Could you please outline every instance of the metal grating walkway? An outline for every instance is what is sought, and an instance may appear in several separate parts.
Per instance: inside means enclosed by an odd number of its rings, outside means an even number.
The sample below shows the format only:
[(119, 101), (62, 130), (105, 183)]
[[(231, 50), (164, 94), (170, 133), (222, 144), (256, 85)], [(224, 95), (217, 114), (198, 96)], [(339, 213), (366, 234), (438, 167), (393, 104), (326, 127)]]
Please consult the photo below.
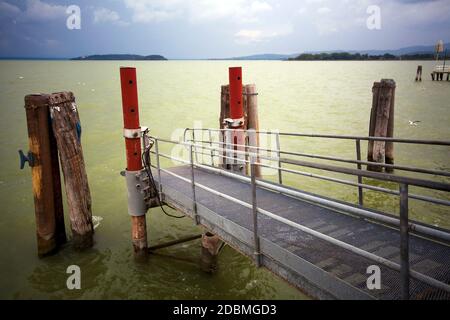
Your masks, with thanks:
[[(377, 264), (375, 262), (268, 217), (260, 214), (258, 218), (258, 232), (261, 238), (262, 265), (281, 277), (317, 298), (332, 299), (400, 299), (400, 273), (380, 265), (382, 289), (378, 290), (368, 290), (366, 284), (367, 276), (366, 271), (368, 266)], [(400, 234), (396, 229), (358, 217), (343, 213), (259, 187), (257, 191), (258, 207), (273, 212), (282, 217), (400, 264)], [(200, 223), (218, 235), (237, 250), (249, 256), (253, 257), (253, 235), (252, 210), (202, 189), (196, 186), (197, 213)], [(410, 234), (410, 268), (448, 284), (450, 283), (450, 248), (448, 244), (440, 243)], [(251, 184), (212, 172), (195, 168), (195, 182), (248, 203), (252, 203)], [(191, 184), (167, 173), (161, 171), (161, 183), (164, 202), (193, 217), (193, 201)], [(411, 278), (410, 287), (411, 299), (450, 299), (450, 295), (421, 282)], [(181, 166), (169, 169), (169, 171), (187, 179), (191, 177), (191, 166)], [(154, 178), (158, 180), (157, 170), (154, 170)]]

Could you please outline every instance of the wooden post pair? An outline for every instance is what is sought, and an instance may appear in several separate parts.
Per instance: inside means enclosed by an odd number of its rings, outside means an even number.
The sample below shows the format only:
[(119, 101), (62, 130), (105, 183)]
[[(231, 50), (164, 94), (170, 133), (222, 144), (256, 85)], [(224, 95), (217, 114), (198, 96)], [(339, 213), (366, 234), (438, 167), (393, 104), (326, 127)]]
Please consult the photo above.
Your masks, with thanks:
[(93, 246), (93, 230), (90, 192), (84, 162), (81, 144), (81, 127), (77, 108), (74, 96), (71, 92), (60, 92), (62, 93), (29, 95), (25, 97), (25, 104), (29, 141), (29, 149), (28, 158), (32, 174), (32, 185), (34, 197), (37, 235), (38, 256), (42, 257), (55, 252), (66, 240), (60, 176), (59, 156), (64, 177), (74, 247), (79, 250)]
[[(255, 84), (243, 85), (242, 96), (243, 94), (243, 115), (244, 121), (242, 129), (259, 131), (259, 125), (257, 93)], [(221, 89), (221, 105), (219, 123), (219, 129), (225, 129), (228, 127), (224, 124), (224, 120), (231, 117), (230, 108), (230, 96), (229, 85), (223, 85)], [(246, 139), (246, 144), (249, 148), (247, 149), (251, 151), (251, 147), (260, 147), (260, 141), (259, 134), (255, 132), (254, 134), (249, 134), (248, 139)], [(225, 169), (232, 169), (227, 164), (226, 158), (220, 158), (221, 167)], [(225, 143), (225, 135), (222, 131), (219, 135), (220, 139), (220, 143)], [(261, 170), (260, 166), (256, 166), (256, 176), (261, 178)], [(240, 173), (248, 173), (248, 166), (244, 166)], [(225, 151), (220, 154), (226, 157), (226, 153)], [(225, 146), (221, 144), (220, 147), (225, 149)], [(253, 151), (257, 153), (257, 150)], [(259, 162), (258, 158), (257, 162)]]

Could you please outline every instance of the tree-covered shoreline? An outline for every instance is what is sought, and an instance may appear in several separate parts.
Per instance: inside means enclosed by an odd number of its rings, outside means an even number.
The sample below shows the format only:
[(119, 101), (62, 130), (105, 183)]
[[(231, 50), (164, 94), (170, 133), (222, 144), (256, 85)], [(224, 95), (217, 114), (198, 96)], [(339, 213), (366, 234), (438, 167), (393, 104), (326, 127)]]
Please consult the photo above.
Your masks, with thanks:
[(294, 58), (289, 58), (288, 61), (340, 61), (366, 61), (389, 60), (434, 60), (435, 58), (434, 54), (424, 53), (412, 54), (408, 54), (397, 56), (387, 53), (383, 55), (374, 55), (355, 53), (354, 54), (347, 52), (335, 52), (331, 53), (319, 53), (315, 54), (309, 53), (304, 53)]

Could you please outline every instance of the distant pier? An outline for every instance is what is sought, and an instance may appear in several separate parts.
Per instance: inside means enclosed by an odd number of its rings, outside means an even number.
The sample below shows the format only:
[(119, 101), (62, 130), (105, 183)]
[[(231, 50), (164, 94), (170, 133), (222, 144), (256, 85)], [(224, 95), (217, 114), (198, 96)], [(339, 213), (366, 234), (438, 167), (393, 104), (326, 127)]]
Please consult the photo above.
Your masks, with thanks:
[(440, 65), (438, 66), (436, 66), (434, 70), (431, 74), (432, 80), (435, 81), (443, 81), (446, 77), (446, 81), (450, 81), (450, 66)]

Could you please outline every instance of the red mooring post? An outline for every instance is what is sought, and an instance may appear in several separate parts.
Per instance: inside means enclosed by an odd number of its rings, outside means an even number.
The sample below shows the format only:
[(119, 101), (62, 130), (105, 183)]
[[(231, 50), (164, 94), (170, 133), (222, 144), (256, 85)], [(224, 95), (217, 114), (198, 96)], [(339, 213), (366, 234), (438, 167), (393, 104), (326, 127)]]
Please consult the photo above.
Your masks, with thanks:
[[(141, 157), (142, 152), (141, 147), (141, 131), (139, 118), (138, 95), (136, 73), (136, 68), (122, 67), (120, 70), (124, 126), (124, 135), (126, 147), (127, 168), (126, 173), (127, 183), (132, 182), (143, 168)], [(145, 215), (146, 209), (133, 202), (129, 191), (128, 202), (129, 213), (132, 219), (132, 240), (135, 253), (140, 256), (147, 254), (147, 242), (146, 219)]]
[[(229, 67), (229, 83), (230, 105), (230, 114), (231, 120), (228, 124), (228, 129), (236, 129), (240, 130), (244, 129), (244, 113), (243, 102), (242, 69), (241, 67)], [(239, 151), (245, 151), (245, 134), (241, 131), (233, 131), (231, 138), (231, 143), (240, 146), (232, 149)], [(232, 170), (235, 171), (244, 172), (245, 164), (245, 155), (236, 153), (233, 157), (236, 159), (232, 165)]]
[[(230, 108), (230, 115), (233, 120), (243, 118), (244, 114), (243, 109), (243, 104), (242, 100), (243, 96), (242, 77), (242, 67), (230, 67), (229, 70), (229, 76)], [(241, 127), (244, 124), (242, 123)]]

